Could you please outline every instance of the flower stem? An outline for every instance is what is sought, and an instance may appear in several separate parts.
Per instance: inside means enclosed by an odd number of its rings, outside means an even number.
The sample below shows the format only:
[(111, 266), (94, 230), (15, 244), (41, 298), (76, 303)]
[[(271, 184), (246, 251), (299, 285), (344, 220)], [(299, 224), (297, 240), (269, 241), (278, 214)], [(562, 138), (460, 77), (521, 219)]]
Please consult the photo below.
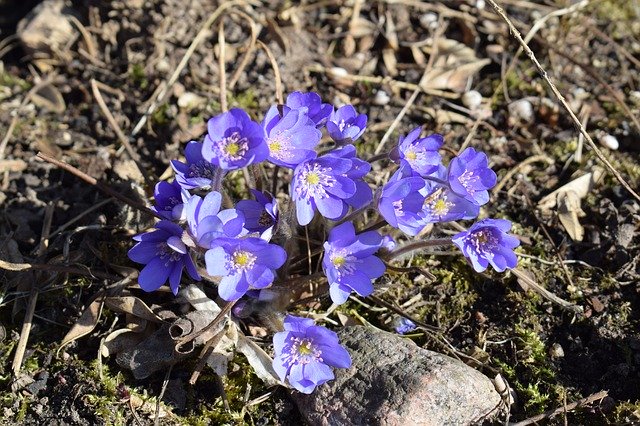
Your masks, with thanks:
[(368, 159), (366, 161), (369, 163), (389, 158), (389, 152), (385, 152), (387, 153), (382, 153), (374, 155)]
[(385, 260), (389, 261), (393, 259), (403, 255), (407, 253), (429, 247), (449, 245), (452, 244), (451, 238), (444, 238), (440, 239), (435, 239), (419, 241), (413, 242), (405, 245), (393, 251), (386, 255)]

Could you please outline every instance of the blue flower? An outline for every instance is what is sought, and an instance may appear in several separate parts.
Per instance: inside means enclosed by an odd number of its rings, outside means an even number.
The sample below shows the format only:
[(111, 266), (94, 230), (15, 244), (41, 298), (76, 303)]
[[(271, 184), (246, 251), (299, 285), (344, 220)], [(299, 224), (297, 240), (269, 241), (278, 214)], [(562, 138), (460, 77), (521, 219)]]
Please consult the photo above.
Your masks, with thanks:
[(350, 206), (357, 206), (371, 199), (371, 190), (362, 180), (362, 176), (368, 172), (370, 165), (352, 156), (355, 152), (355, 148), (346, 147), (342, 150), (337, 150), (315, 159), (300, 164), (295, 168), (291, 186), (291, 196), (296, 205), (297, 220), (300, 225), (307, 225), (313, 218), (316, 209), (325, 217), (334, 220), (340, 219), (346, 214)]
[(411, 169), (406, 165), (400, 167), (383, 187), (378, 202), (378, 210), (390, 226), (400, 229), (406, 234), (411, 236), (415, 236), (424, 228), (425, 224), (422, 213), (425, 197), (421, 192), (425, 185), (425, 180), (419, 176), (413, 175)]
[(352, 105), (346, 105), (339, 108), (331, 114), (326, 124), (327, 131), (332, 139), (338, 144), (350, 143), (356, 140), (364, 133), (367, 122), (367, 114), (358, 114)]
[(445, 183), (447, 178), (447, 171), (444, 166), (440, 166), (438, 172), (431, 175), (436, 180), (430, 180), (428, 176), (425, 181), (425, 185), (419, 192), (425, 196), (421, 213), (424, 224), (474, 219), (478, 216), (480, 210), (480, 206), (473, 202), (458, 195)]
[(475, 223), (466, 231), (457, 234), (452, 238), (452, 242), (459, 248), (472, 265), (475, 271), (480, 272), (485, 271), (490, 264), (496, 271), (501, 272), (508, 268), (515, 268), (517, 264), (517, 258), (513, 249), (519, 246), (520, 242), (516, 237), (507, 233), (511, 228), (512, 225), (510, 221), (501, 219), (484, 219)]
[(286, 262), (287, 254), (280, 246), (268, 243), (260, 238), (249, 237), (242, 239), (220, 238), (213, 241), (212, 248), (205, 253), (206, 268), (209, 275), (222, 277), (218, 287), (218, 291), (221, 298), (227, 301), (234, 301), (240, 299), (249, 289), (261, 289), (271, 285), (275, 277), (275, 270), (281, 267)]
[(268, 149), (266, 144), (262, 127), (250, 119), (246, 112), (237, 107), (210, 119), (207, 124), (208, 130), (202, 150), (202, 157), (224, 170), (233, 170), (242, 168), (251, 164), (260, 162), (265, 160), (268, 154)]
[(456, 157), (451, 160), (448, 171), (448, 182), (452, 190), (457, 194), (479, 205), (485, 205), (489, 200), (488, 190), (495, 186), (497, 179), (495, 172), (488, 167), (488, 160), (486, 155), (480, 152), (476, 152), (474, 148), (469, 147)]
[(138, 283), (143, 290), (148, 292), (155, 291), (169, 280), (172, 293), (177, 294), (182, 275), (183, 268), (186, 268), (188, 275), (195, 280), (201, 279), (188, 252), (188, 248), (182, 240), (183, 230), (180, 226), (167, 220), (162, 220), (155, 224), (156, 230), (135, 236), (134, 240), (139, 242), (129, 250), (128, 256), (132, 261), (146, 265), (142, 270), (138, 278)]
[[(320, 141), (322, 134), (316, 127), (315, 123), (308, 117), (306, 108), (292, 109), (286, 106), (278, 106), (274, 105), (268, 111), (262, 123), (266, 136), (266, 141), (269, 151), (267, 159), (273, 163), (281, 166), (293, 168), (300, 163), (315, 158), (317, 154), (314, 149)], [(280, 113), (280, 107), (282, 111), (282, 117)]]
[(308, 117), (313, 121), (318, 128), (323, 126), (328, 118), (333, 112), (333, 106), (322, 102), (321, 98), (317, 93), (313, 92), (304, 93), (296, 91), (291, 93), (286, 100), (286, 106), (292, 109), (299, 109), (306, 108)]
[(164, 219), (176, 221), (184, 219), (184, 203), (190, 196), (186, 190), (180, 186), (181, 185), (175, 180), (170, 183), (162, 181), (155, 185), (154, 194), (155, 205), (150, 209), (157, 213)]
[(172, 160), (171, 165), (176, 174), (176, 180), (184, 189), (203, 188), (211, 187), (216, 174), (220, 172), (218, 167), (203, 158), (202, 153), (203, 144), (195, 141), (191, 141), (186, 145), (185, 150), (186, 164), (176, 160)]
[(405, 334), (415, 330), (416, 328), (416, 324), (412, 321), (404, 317), (399, 317), (395, 322), (395, 331), (399, 334)]
[(222, 237), (235, 237), (244, 235), (244, 215), (235, 209), (227, 209), (220, 211), (222, 198), (221, 194), (215, 191), (211, 191), (204, 199), (196, 195), (191, 196), (185, 207), (187, 221), (190, 233), (198, 246), (205, 248), (211, 248), (215, 240)]
[(441, 163), (441, 157), (437, 150), (443, 145), (444, 140), (441, 134), (433, 134), (424, 138), (420, 138), (421, 127), (418, 127), (413, 130), (405, 137), (401, 136), (397, 147), (391, 152), (390, 156), (395, 162), (400, 163), (405, 162), (416, 172), (423, 177), (437, 171)]
[(340, 305), (345, 302), (353, 290), (361, 296), (369, 296), (373, 291), (372, 281), (383, 275), (386, 269), (384, 263), (374, 255), (382, 246), (383, 237), (374, 231), (364, 232), (356, 236), (353, 224), (348, 221), (330, 230), (328, 240), (324, 244), (325, 253), (322, 266), (330, 286), (330, 295), (333, 302)]
[(340, 345), (337, 334), (323, 327), (315, 325), (312, 319), (303, 318), (287, 315), (284, 321), (284, 331), (276, 333), (273, 338), (275, 356), (273, 362), (274, 369), (283, 382), (286, 378), (292, 387), (303, 393), (308, 394), (313, 392), (317, 386), (335, 378), (334, 373), (330, 367), (347, 368), (351, 367), (351, 357), (345, 348)]
[(266, 241), (269, 241), (273, 235), (274, 230), (278, 223), (279, 215), (277, 200), (268, 192), (262, 192), (252, 189), (251, 191), (257, 200), (241, 200), (236, 205), (236, 209), (242, 213), (245, 219), (244, 228), (251, 233), (256, 232), (260, 234), (260, 237)]

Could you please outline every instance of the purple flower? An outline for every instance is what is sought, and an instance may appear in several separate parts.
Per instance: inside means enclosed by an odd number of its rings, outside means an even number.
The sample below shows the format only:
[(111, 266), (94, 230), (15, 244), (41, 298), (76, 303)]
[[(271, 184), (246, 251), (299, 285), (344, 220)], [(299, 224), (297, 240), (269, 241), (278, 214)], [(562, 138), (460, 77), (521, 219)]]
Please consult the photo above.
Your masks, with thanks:
[(395, 162), (400, 163), (405, 162), (416, 172), (423, 177), (437, 171), (441, 162), (441, 157), (437, 150), (443, 145), (444, 140), (441, 134), (433, 134), (424, 138), (420, 138), (421, 127), (417, 127), (404, 137), (400, 136), (398, 146), (391, 152), (390, 156)]
[(186, 145), (185, 150), (186, 164), (176, 160), (171, 160), (171, 165), (176, 174), (176, 180), (184, 189), (203, 188), (210, 187), (216, 175), (219, 171), (218, 167), (203, 158), (202, 153), (203, 144), (195, 141), (191, 141)]
[(422, 209), (422, 216), (424, 224), (442, 222), (473, 219), (478, 216), (480, 209), (479, 205), (460, 196), (451, 190), (449, 186), (445, 184), (447, 175), (447, 171), (444, 166), (440, 166), (438, 172), (431, 175), (434, 180), (430, 180), (428, 176), (425, 181), (425, 185), (419, 192), (425, 196)]
[(202, 156), (207, 160), (225, 170), (235, 170), (265, 160), (268, 154), (268, 149), (265, 142), (263, 129), (259, 124), (251, 120), (247, 113), (241, 109), (235, 108), (210, 119), (207, 124), (208, 130), (202, 150)]
[(212, 248), (205, 253), (206, 268), (209, 275), (222, 277), (218, 287), (218, 291), (221, 298), (227, 301), (233, 301), (239, 299), (250, 289), (261, 289), (270, 286), (275, 277), (275, 270), (281, 267), (286, 260), (287, 254), (280, 246), (268, 243), (260, 238), (249, 237), (243, 239), (219, 238), (213, 241)]
[(217, 238), (243, 236), (244, 227), (244, 215), (235, 209), (227, 209), (220, 211), (221, 202), (222, 198), (221, 194), (215, 191), (211, 191), (204, 199), (193, 194), (186, 204), (186, 217), (190, 233), (198, 246), (205, 248), (211, 248), (213, 243)]
[(178, 225), (167, 220), (161, 220), (155, 225), (156, 231), (140, 234), (133, 237), (138, 243), (128, 251), (128, 257), (135, 262), (147, 265), (142, 270), (138, 278), (138, 283), (143, 290), (149, 292), (156, 290), (169, 280), (171, 291), (177, 295), (183, 268), (186, 268), (188, 275), (195, 280), (201, 279), (189, 254), (188, 249), (182, 240), (183, 229)]
[(312, 319), (303, 318), (287, 315), (284, 321), (284, 327), (285, 331), (276, 333), (273, 338), (275, 356), (273, 363), (273, 368), (283, 382), (286, 378), (294, 388), (303, 393), (311, 394), (315, 387), (335, 378), (334, 374), (330, 367), (347, 368), (351, 367), (351, 358), (346, 349), (340, 345), (337, 334), (323, 327), (315, 325)]
[(358, 114), (352, 105), (346, 105), (339, 108), (331, 114), (326, 124), (327, 131), (332, 139), (337, 143), (350, 143), (356, 140), (364, 133), (367, 122), (367, 114)]
[(316, 127), (321, 127), (333, 112), (333, 106), (322, 102), (321, 98), (317, 93), (313, 92), (303, 93), (297, 91), (292, 93), (287, 97), (286, 106), (292, 109), (299, 109), (306, 108), (308, 117), (315, 123)]
[(257, 200), (245, 200), (239, 201), (236, 205), (236, 209), (242, 213), (245, 219), (244, 227), (250, 233), (256, 232), (260, 234), (260, 237), (266, 241), (270, 240), (278, 221), (279, 215), (277, 200), (268, 192), (262, 192), (252, 189), (251, 191)]
[(355, 158), (355, 147), (347, 146), (318, 158), (300, 164), (295, 168), (291, 188), (292, 199), (296, 204), (297, 219), (300, 225), (307, 225), (313, 218), (316, 209), (326, 218), (337, 220), (346, 214), (350, 206), (357, 208), (371, 201), (371, 190), (361, 178), (370, 170), (370, 164)]
[(452, 238), (452, 242), (459, 247), (463, 254), (471, 263), (475, 271), (480, 272), (486, 270), (489, 264), (497, 271), (502, 272), (508, 268), (515, 268), (517, 264), (517, 258), (513, 249), (519, 246), (519, 240), (515, 237), (507, 233), (511, 228), (511, 221), (500, 219), (484, 219), (475, 223), (466, 231), (457, 234)]
[(345, 302), (352, 291), (362, 296), (369, 296), (373, 291), (372, 281), (383, 275), (386, 269), (384, 263), (374, 255), (382, 246), (382, 236), (374, 231), (364, 232), (356, 236), (353, 224), (348, 221), (330, 230), (328, 240), (324, 244), (325, 253), (322, 266), (330, 286), (330, 295), (333, 302), (340, 305)]
[(399, 317), (395, 322), (395, 331), (399, 334), (405, 334), (410, 332), (416, 329), (416, 324), (412, 321), (404, 317)]
[[(315, 123), (307, 116), (306, 109), (292, 109), (286, 106), (278, 106), (274, 105), (268, 111), (262, 123), (266, 136), (266, 141), (269, 151), (267, 159), (273, 163), (281, 166), (293, 168), (298, 164), (316, 157), (315, 147), (320, 141), (322, 134), (316, 127)], [(282, 108), (282, 117), (278, 109)]]
[(164, 219), (177, 221), (178, 220), (184, 219), (183, 208), (186, 201), (190, 196), (186, 190), (180, 186), (181, 185), (175, 180), (170, 183), (162, 181), (155, 185), (154, 196), (155, 204), (151, 209), (160, 215)]
[(488, 167), (488, 160), (486, 155), (480, 152), (476, 152), (474, 148), (469, 147), (456, 157), (451, 160), (448, 171), (448, 181), (451, 188), (455, 193), (479, 205), (483, 205), (487, 203), (489, 199), (488, 190), (495, 186), (497, 179), (495, 172)]
[(378, 210), (388, 224), (403, 231), (406, 235), (415, 236), (425, 227), (422, 211), (425, 200), (425, 196), (421, 194), (421, 190), (425, 187), (425, 180), (418, 176), (412, 175), (409, 167), (405, 165), (400, 167), (383, 187), (378, 202)]

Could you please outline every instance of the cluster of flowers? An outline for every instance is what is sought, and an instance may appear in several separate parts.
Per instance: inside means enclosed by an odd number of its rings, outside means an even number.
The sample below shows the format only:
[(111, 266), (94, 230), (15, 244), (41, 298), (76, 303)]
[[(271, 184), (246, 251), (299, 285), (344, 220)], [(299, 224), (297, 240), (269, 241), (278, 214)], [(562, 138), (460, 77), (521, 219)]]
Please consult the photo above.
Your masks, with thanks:
[[(371, 168), (369, 163), (358, 158), (353, 143), (365, 132), (367, 117), (348, 105), (337, 108), (323, 102), (318, 94), (295, 92), (288, 96), (285, 105), (273, 105), (260, 123), (254, 122), (244, 110), (233, 109), (210, 119), (204, 142), (189, 141), (185, 149), (186, 162), (171, 161), (176, 177), (171, 183), (161, 182), (155, 187), (153, 209), (161, 219), (153, 231), (134, 236), (137, 243), (129, 252), (131, 260), (146, 265), (139, 275), (139, 286), (146, 291), (153, 291), (168, 282), (173, 293), (177, 294), (184, 269), (193, 280), (202, 279), (192, 256), (203, 257), (208, 276), (219, 277), (218, 294), (225, 301), (235, 301), (269, 287), (276, 278), (276, 271), (287, 262), (288, 253), (272, 240), (285, 217), (272, 194), (251, 189), (254, 199), (238, 201), (233, 208), (223, 209), (222, 181), (228, 172), (265, 161), (293, 171), (288, 197), (295, 206), (295, 215), (288, 215), (300, 225), (308, 225), (317, 214), (333, 221), (343, 219), (349, 212), (375, 206), (387, 223), (414, 237), (429, 223), (475, 218), (489, 198), (488, 191), (496, 182), (496, 175), (488, 166), (487, 156), (469, 147), (444, 167), (438, 150), (443, 144), (443, 137), (436, 134), (421, 138), (419, 127), (400, 139), (399, 144), (388, 156), (400, 166), (386, 184), (374, 193), (364, 178)], [(274, 370), (300, 392), (311, 393), (316, 386), (334, 378), (331, 367), (349, 368), (351, 361), (348, 352), (339, 344), (337, 335), (307, 319), (287, 315), (284, 321), (284, 331), (274, 334)], [(385, 274), (385, 263), (375, 254), (383, 248), (394, 249), (394, 241), (374, 231), (357, 233), (350, 220), (331, 228), (324, 246), (323, 269), (329, 283), (331, 300), (337, 304), (344, 303), (353, 291), (364, 297), (373, 293), (373, 281)], [(498, 271), (515, 267), (517, 260), (513, 251), (519, 241), (507, 233), (512, 225), (506, 220), (485, 219), (451, 238), (478, 272), (491, 265)], [(332, 141), (319, 149), (324, 132)]]

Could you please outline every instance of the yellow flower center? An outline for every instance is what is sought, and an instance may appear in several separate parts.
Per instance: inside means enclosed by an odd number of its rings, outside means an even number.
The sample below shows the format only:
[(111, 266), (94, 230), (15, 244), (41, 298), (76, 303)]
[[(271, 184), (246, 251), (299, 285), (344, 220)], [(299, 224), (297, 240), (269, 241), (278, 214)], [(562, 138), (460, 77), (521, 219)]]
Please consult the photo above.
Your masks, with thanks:
[(319, 183), (320, 179), (319, 175), (318, 174), (314, 172), (311, 172), (307, 174), (305, 178), (306, 182), (311, 185), (316, 185)]
[(276, 152), (281, 150), (281, 146), (279, 142), (271, 142), (269, 145), (269, 150), (272, 152)]
[(337, 268), (338, 268), (344, 265), (346, 261), (345, 257), (343, 256), (336, 256), (331, 259), (332, 264)]
[(309, 355), (313, 353), (313, 351), (311, 347), (311, 343), (307, 340), (303, 340), (300, 344), (298, 348), (298, 353), (301, 355)]
[(449, 206), (446, 200), (442, 199), (438, 199), (434, 204), (433, 206), (433, 210), (436, 214), (441, 215), (443, 215), (447, 213), (449, 209)]
[(237, 143), (233, 142), (231, 143), (230, 143), (225, 147), (226, 153), (232, 156), (236, 155), (240, 149), (240, 147)]
[(410, 151), (405, 154), (406, 158), (410, 160), (415, 160), (417, 158), (417, 154), (413, 151)]
[(238, 266), (242, 267), (247, 265), (250, 261), (250, 257), (248, 253), (246, 252), (236, 252), (234, 255), (234, 263)]

